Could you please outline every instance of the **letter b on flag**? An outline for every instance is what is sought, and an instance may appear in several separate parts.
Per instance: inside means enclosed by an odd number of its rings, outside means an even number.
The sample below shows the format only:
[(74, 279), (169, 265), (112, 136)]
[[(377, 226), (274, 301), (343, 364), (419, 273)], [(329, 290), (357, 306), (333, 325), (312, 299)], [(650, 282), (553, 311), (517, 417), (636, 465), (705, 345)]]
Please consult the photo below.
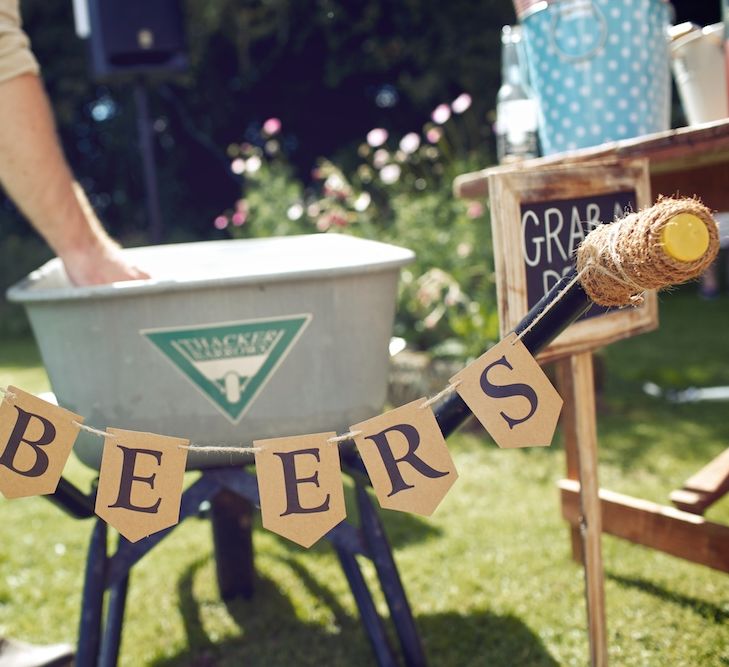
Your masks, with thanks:
[(14, 387), (8, 387), (8, 394), (0, 406), (0, 490), (6, 498), (14, 498), (55, 493), (64, 467), (79, 431), (79, 426), (83, 421), (82, 417)]

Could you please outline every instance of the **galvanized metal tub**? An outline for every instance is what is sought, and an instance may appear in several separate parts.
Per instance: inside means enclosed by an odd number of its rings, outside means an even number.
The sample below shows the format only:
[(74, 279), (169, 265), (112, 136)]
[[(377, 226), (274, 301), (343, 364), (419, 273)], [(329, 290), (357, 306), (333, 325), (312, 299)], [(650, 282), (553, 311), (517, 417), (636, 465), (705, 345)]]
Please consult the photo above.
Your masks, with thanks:
[[(415, 257), (410, 250), (335, 233), (276, 238), (167, 245), (125, 250), (131, 260), (149, 271), (151, 280), (90, 287), (71, 286), (59, 260), (54, 259), (8, 290), (8, 299), (25, 305), (58, 403), (82, 415), (94, 428), (114, 427), (184, 437), (199, 445), (248, 446), (255, 439), (341, 429), (381, 412), (387, 392), (388, 348), (394, 317), (399, 269)], [(74, 451), (89, 466), (99, 468), (103, 441), (96, 435), (81, 433)], [(234, 462), (235, 455), (190, 453), (188, 468), (203, 468)]]

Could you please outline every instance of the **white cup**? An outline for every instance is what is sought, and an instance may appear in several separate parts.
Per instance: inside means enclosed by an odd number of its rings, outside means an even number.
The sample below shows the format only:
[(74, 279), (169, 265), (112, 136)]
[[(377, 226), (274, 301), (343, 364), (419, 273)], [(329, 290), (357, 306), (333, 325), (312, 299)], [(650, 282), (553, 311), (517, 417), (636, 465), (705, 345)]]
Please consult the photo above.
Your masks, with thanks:
[(699, 29), (695, 29), (671, 42), (670, 46), (673, 72), (682, 106), (689, 125), (694, 125), (719, 120), (729, 116), (729, 108), (724, 51), (724, 27), (722, 22)]

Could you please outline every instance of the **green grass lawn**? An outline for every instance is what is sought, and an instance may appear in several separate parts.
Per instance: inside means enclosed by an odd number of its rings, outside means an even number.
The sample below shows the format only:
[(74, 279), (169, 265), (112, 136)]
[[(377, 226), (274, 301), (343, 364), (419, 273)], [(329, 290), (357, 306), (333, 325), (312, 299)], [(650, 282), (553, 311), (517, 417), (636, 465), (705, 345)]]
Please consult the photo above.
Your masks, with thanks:
[[(564, 473), (564, 455), (558, 440), (550, 449), (498, 450), (483, 431), (473, 427), (448, 440), (461, 477), (431, 520), (384, 510), (382, 515), (432, 666), (462, 667), (470, 665), (588, 665), (583, 572), (570, 558), (568, 529), (560, 517), (557, 481)], [(120, 664), (132, 666), (225, 665), (370, 665), (374, 663), (351, 596), (332, 550), (324, 542), (306, 551), (257, 527), (254, 538), (257, 555), (257, 594), (252, 601), (221, 602), (216, 588), (210, 529), (204, 520), (187, 520), (141, 562), (132, 575)], [(648, 380), (667, 388), (729, 384), (729, 300), (699, 301), (693, 286), (661, 298), (661, 330), (617, 344), (604, 353), (607, 369), (599, 419), (601, 483), (604, 487), (666, 504), (669, 492), (729, 444), (728, 404), (673, 405), (642, 393), (642, 384)], [(729, 666), (729, 576), (607, 536), (603, 537), (610, 658), (614, 666)], [(0, 632), (33, 641), (73, 641), (77, 628), (85, 554), (92, 522), (73, 521), (41, 497), (0, 502), (2, 522), (0, 549)], [(0, 347), (0, 385), (13, 383), (32, 392), (48, 388), (34, 348), (29, 342), (4, 342)], [(67, 465), (67, 475), (86, 488), (92, 475), (77, 461)], [(729, 524), (729, 502), (725, 499), (707, 513), (712, 520)]]

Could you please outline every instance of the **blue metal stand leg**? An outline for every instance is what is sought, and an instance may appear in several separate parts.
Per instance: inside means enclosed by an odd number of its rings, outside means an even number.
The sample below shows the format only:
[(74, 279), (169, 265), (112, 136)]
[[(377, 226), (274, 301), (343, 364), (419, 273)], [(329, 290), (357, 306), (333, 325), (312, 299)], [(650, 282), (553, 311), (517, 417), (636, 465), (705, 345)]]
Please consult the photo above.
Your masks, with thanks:
[(249, 599), (253, 596), (255, 575), (252, 536), (252, 504), (243, 497), (224, 488), (212, 500), (211, 519), (216, 558), (216, 571), (221, 597), (225, 600), (231, 600), (238, 596)]
[(125, 607), (129, 580), (128, 576), (110, 589), (105, 629), (100, 654), (99, 667), (116, 667), (120, 648)]
[(406, 662), (409, 667), (424, 667), (427, 663), (416, 625), (388, 542), (382, 525), (365, 487), (357, 483), (356, 490), (361, 529), (379, 578), (380, 584), (391, 614)]
[(364, 626), (376, 657), (377, 663), (380, 667), (397, 667), (397, 661), (386, 634), (383, 622), (377, 612), (371, 595), (355, 557), (353, 554), (339, 547), (335, 547), (343, 570), (355, 599)]
[(76, 661), (76, 667), (95, 667), (99, 656), (107, 559), (107, 526), (104, 521), (98, 520), (93, 530), (88, 553), (82, 601), (82, 607)]

